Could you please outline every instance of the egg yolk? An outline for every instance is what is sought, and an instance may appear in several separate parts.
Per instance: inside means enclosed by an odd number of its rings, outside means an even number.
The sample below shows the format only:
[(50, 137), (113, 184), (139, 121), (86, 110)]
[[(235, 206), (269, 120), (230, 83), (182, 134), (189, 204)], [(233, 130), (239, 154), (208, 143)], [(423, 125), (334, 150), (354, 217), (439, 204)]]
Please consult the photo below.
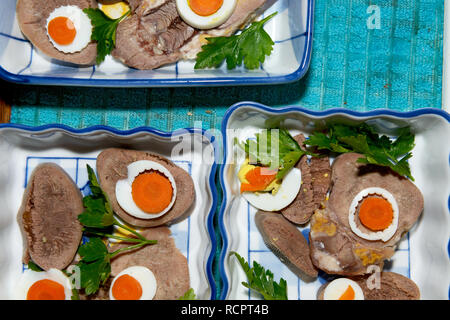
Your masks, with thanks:
[(191, 9), (197, 14), (201, 16), (209, 16), (215, 13), (221, 8), (223, 4), (223, 0), (188, 0), (188, 3)]
[(133, 277), (127, 274), (124, 274), (115, 280), (114, 285), (112, 289), (112, 294), (116, 300), (139, 300), (142, 295), (142, 288), (139, 282)]
[(29, 289), (27, 295), (27, 300), (65, 300), (65, 291), (63, 285), (55, 281), (47, 279), (43, 279), (35, 282)]
[(132, 186), (132, 196), (134, 201), (139, 208), (145, 212), (150, 214), (154, 214), (162, 212), (167, 207), (170, 205), (172, 199), (173, 189), (171, 183), (167, 177), (155, 171), (143, 173), (134, 179)]
[(69, 18), (65, 17), (56, 17), (49, 22), (48, 27), (48, 32), (50, 36), (57, 44), (62, 45), (67, 45), (71, 44), (74, 40), (76, 36), (76, 29), (73, 22)]
[(121, 17), (130, 10), (130, 8), (128, 4), (124, 2), (116, 2), (118, 3), (108, 4), (104, 4), (101, 6), (101, 10), (107, 16), (112, 19), (118, 19)]
[(362, 201), (359, 211), (359, 218), (362, 224), (369, 229), (373, 231), (380, 231), (385, 229), (392, 223), (393, 219), (393, 210), (390, 202), (383, 198), (375, 197), (367, 197)]
[(277, 172), (276, 170), (272, 170), (266, 167), (256, 167), (246, 173), (245, 178), (248, 183), (241, 183), (241, 187), (240, 189), (241, 193), (244, 192), (250, 192), (261, 191), (265, 189), (270, 183), (276, 179)]
[(354, 300), (355, 298), (355, 293), (353, 288), (352, 288), (349, 284), (346, 290), (339, 298), (339, 300)]

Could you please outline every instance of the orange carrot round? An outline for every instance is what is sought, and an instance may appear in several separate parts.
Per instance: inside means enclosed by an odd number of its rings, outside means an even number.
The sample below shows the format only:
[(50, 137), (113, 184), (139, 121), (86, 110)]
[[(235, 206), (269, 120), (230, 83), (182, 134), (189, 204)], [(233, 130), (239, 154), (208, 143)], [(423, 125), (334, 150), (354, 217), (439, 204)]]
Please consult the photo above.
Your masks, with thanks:
[(116, 300), (139, 300), (142, 295), (142, 288), (139, 282), (133, 277), (127, 274), (124, 274), (115, 280), (114, 284), (112, 288), (112, 294)]
[(245, 174), (245, 178), (249, 183), (242, 183), (240, 191), (243, 192), (249, 192), (262, 191), (276, 178), (277, 172), (266, 167), (256, 167)]
[(152, 171), (147, 173), (143, 173), (136, 177), (132, 185), (132, 196), (134, 201), (139, 208), (145, 212), (151, 214), (161, 213), (171, 203), (173, 192), (172, 186), (168, 178), (157, 172)]
[(359, 218), (362, 224), (369, 229), (373, 231), (380, 231), (385, 229), (392, 223), (393, 219), (393, 210), (391, 204), (386, 199), (377, 197), (369, 197), (365, 198), (361, 204), (359, 211)]
[(29, 289), (27, 293), (27, 300), (65, 300), (65, 291), (63, 285), (55, 281), (47, 279), (41, 279), (43, 280), (36, 281)]
[(348, 285), (347, 289), (346, 290), (339, 298), (339, 300), (354, 300), (355, 298), (355, 294), (354, 290), (351, 285)]
[(189, 5), (192, 10), (197, 14), (201, 16), (209, 16), (215, 13), (221, 8), (223, 4), (223, 0), (188, 0)]
[(66, 17), (56, 17), (49, 22), (48, 27), (48, 32), (50, 36), (57, 44), (62, 45), (67, 45), (71, 44), (74, 40), (76, 36), (76, 30), (74, 24), (71, 20)]

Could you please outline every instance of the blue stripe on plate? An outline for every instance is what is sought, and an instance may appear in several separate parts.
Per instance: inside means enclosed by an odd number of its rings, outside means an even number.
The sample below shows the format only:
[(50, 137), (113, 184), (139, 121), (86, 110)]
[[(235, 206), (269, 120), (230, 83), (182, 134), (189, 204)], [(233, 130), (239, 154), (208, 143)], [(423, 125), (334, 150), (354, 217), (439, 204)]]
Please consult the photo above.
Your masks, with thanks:
[(22, 74), (25, 70), (29, 69), (32, 63), (33, 59), (34, 46), (31, 43), (30, 48), (30, 58), (28, 64), (23, 69), (18, 72), (18, 75)]
[(1, 36), (14, 40), (22, 42), (30, 43), (30, 41), (29, 40), (17, 37), (1, 32), (0, 31), (0, 36)]

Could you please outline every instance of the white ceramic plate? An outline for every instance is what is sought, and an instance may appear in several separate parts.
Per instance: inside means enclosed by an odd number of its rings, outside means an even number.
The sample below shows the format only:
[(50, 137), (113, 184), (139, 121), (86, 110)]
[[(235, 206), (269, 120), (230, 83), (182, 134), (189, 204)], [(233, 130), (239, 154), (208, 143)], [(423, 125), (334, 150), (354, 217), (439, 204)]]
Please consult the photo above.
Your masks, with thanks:
[(243, 68), (227, 71), (225, 64), (222, 68), (211, 70), (194, 70), (194, 62), (190, 61), (181, 62), (165, 66), (155, 70), (143, 71), (129, 68), (108, 56), (105, 62), (98, 66), (81, 68), (63, 65), (49, 59), (36, 50), (20, 31), (15, 14), (16, 0), (2, 0), (0, 14), (0, 77), (13, 82), (33, 84), (58, 85), (139, 87), (176, 86), (235, 85), (270, 84), (291, 82), (300, 79), (306, 72), (309, 66), (312, 48), (314, 0), (297, 1), (281, 0), (267, 0), (269, 8), (264, 12), (264, 16), (277, 12), (276, 16), (266, 24), (265, 28), (275, 43), (273, 52), (259, 70), (247, 70)]
[(450, 112), (450, 2), (443, 3), (445, 7), (444, 14), (444, 35), (443, 62), (443, 79), (442, 106), (445, 111)]
[(172, 133), (165, 133), (148, 128), (140, 128), (128, 131), (120, 131), (106, 127), (95, 127), (77, 130), (62, 126), (27, 127), (14, 125), (0, 125), (0, 200), (2, 207), (0, 218), (0, 289), (0, 299), (10, 299), (11, 291), (24, 267), (22, 263), (22, 239), (16, 218), (28, 179), (34, 167), (43, 162), (53, 162), (59, 164), (73, 179), (83, 193), (88, 181), (86, 163), (95, 168), (97, 154), (107, 147), (123, 147), (154, 152), (171, 159), (175, 163), (190, 173), (194, 182), (196, 194), (196, 201), (192, 208), (189, 218), (170, 226), (177, 248), (188, 258), (191, 285), (199, 299), (216, 299), (216, 289), (212, 268), (212, 264), (216, 249), (216, 242), (213, 224), (217, 196), (214, 181), (216, 167), (213, 141), (204, 131), (195, 129), (180, 130)]
[[(352, 124), (367, 121), (376, 126), (380, 133), (394, 135), (397, 128), (410, 126), (416, 137), (416, 143), (410, 163), (415, 182), (423, 194), (425, 201), (424, 211), (420, 219), (402, 240), (395, 254), (385, 269), (402, 274), (412, 279), (419, 286), (422, 299), (448, 299), (450, 279), (449, 241), (450, 233), (449, 198), (450, 190), (450, 169), (449, 165), (450, 145), (450, 115), (442, 110), (434, 109), (423, 109), (407, 113), (399, 113), (386, 110), (379, 110), (366, 113), (359, 113), (341, 109), (333, 109), (322, 112), (314, 112), (296, 107), (276, 109), (249, 102), (244, 102), (230, 108), (224, 117), (222, 131), (225, 147), (225, 160), (220, 172), (220, 176), (224, 197), (219, 217), (223, 246), (219, 263), (223, 284), (221, 299), (256, 299), (260, 298), (241, 285), (241, 281), (246, 281), (245, 275), (234, 256), (230, 256), (230, 251), (236, 251), (248, 261), (256, 261), (274, 273), (277, 281), (281, 277), (288, 281), (288, 299), (316, 299), (317, 290), (327, 279), (327, 275), (322, 272), (315, 282), (305, 282), (294, 274), (266, 247), (254, 222), (255, 209), (248, 204), (239, 194), (239, 182), (236, 175), (236, 166), (233, 162), (233, 140), (235, 136), (241, 141), (253, 136), (259, 130), (268, 127), (268, 123), (279, 123), (293, 134), (301, 133), (310, 134), (317, 124), (325, 124), (329, 121), (340, 121)], [(300, 229), (306, 236), (309, 231), (309, 226)]]

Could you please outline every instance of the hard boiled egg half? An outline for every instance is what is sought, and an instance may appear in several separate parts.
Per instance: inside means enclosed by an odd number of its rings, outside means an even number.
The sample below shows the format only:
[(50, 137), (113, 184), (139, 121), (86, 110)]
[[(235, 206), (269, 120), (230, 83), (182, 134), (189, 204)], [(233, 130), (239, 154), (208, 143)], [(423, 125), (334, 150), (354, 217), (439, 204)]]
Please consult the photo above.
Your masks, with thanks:
[(121, 271), (113, 280), (110, 288), (109, 295), (111, 300), (152, 300), (156, 294), (157, 286), (156, 278), (151, 270), (142, 266), (132, 266)]
[(357, 282), (347, 278), (339, 278), (330, 282), (327, 286), (324, 291), (323, 300), (364, 300), (364, 295), (363, 291)]
[(197, 29), (209, 29), (214, 28), (224, 23), (233, 13), (237, 3), (237, 0), (176, 0), (177, 9), (180, 16), (186, 23)]
[(301, 183), (301, 172), (298, 168), (293, 168), (285, 175), (281, 181), (275, 177), (277, 176), (277, 170), (271, 170), (270, 168), (250, 165), (247, 159), (239, 170), (238, 177), (241, 183), (240, 191), (243, 197), (253, 206), (258, 209), (266, 211), (278, 211), (288, 206), (296, 197), (300, 189)]
[(15, 290), (14, 298), (17, 300), (71, 300), (72, 292), (72, 288), (70, 280), (62, 271), (55, 269), (50, 269), (46, 271), (39, 272), (28, 269), (22, 275)]
[(163, 215), (171, 209), (176, 199), (176, 186), (175, 179), (167, 168), (157, 162), (146, 160), (142, 160), (131, 163), (128, 167), (128, 179), (120, 180), (116, 183), (115, 191), (117, 200), (122, 209), (132, 216), (143, 219), (152, 219), (157, 218)]
[(349, 213), (349, 223), (352, 231), (361, 238), (374, 241), (379, 240), (386, 242), (394, 235), (398, 227), (399, 213), (398, 205), (394, 197), (390, 192), (383, 188), (375, 187), (371, 187), (360, 191), (354, 198), (350, 206)]
[(87, 15), (77, 6), (69, 5), (71, 6), (64, 6), (56, 8), (49, 16), (47, 19), (46, 26), (47, 34), (50, 41), (56, 49), (65, 53), (74, 53), (82, 50), (91, 42), (92, 26), (91, 21)]

